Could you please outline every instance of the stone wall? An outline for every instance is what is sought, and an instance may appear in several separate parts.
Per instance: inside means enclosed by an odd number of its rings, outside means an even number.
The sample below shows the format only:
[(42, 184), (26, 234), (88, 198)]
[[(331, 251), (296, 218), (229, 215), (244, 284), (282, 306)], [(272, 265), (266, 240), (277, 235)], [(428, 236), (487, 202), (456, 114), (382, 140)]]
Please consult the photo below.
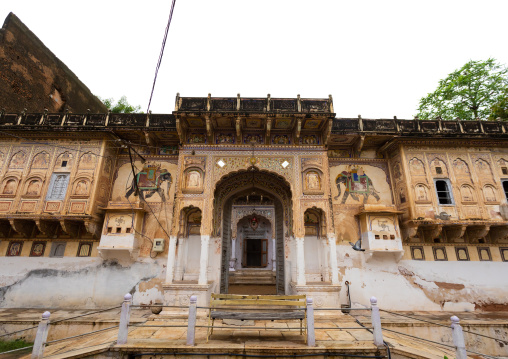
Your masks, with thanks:
[(8, 112), (21, 112), (25, 107), (29, 112), (40, 111), (45, 108), (52, 112), (61, 112), (67, 109), (75, 113), (84, 113), (89, 109), (93, 112), (107, 112), (107, 107), (96, 97), (89, 90), (70, 69), (49, 50), (38, 37), (27, 28), (14, 13), (9, 13), (0, 32), (0, 98), (2, 98), (2, 107)]

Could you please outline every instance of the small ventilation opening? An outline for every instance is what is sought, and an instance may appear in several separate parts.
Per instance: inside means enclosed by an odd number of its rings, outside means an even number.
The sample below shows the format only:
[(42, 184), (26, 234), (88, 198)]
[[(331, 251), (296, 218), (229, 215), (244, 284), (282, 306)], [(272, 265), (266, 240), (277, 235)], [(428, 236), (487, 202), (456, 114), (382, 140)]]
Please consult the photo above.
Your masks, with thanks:
[(434, 243), (440, 243), (440, 239), (439, 238), (435, 238), (434, 241)]
[(508, 168), (506, 167), (501, 167), (502, 173), (504, 175), (508, 175)]
[(436, 173), (438, 174), (442, 174), (443, 172), (441, 167), (436, 167)]
[(65, 160), (63, 162), (62, 160), (61, 167), (66, 167), (68, 162), (69, 161)]

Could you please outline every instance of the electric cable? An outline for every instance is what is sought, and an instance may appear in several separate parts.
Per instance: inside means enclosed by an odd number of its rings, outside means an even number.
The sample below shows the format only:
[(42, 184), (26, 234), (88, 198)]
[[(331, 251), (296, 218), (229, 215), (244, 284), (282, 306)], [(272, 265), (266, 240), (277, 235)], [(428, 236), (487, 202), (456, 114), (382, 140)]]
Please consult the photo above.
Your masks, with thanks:
[(149, 113), (155, 86), (159, 70), (161, 64), (164, 51), (168, 33), (171, 22), (176, 1), (177, 0), (173, 0), (172, 3), (169, 17), (167, 25), (165, 29), (162, 45), (156, 67), (154, 79), (147, 109), (147, 111), (145, 112)]

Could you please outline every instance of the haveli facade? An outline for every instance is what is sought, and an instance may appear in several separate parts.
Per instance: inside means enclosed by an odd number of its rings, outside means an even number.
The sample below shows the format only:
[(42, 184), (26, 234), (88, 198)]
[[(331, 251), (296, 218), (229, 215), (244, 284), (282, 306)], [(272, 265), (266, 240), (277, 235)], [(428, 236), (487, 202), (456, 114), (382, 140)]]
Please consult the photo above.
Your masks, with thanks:
[[(404, 310), (485, 310), (506, 308), (508, 280), (504, 274), (508, 259), (508, 126), (501, 122), (336, 118), (331, 97), (315, 99), (293, 98), (253, 98), (177, 97), (173, 114), (0, 113), (0, 256), (3, 307), (47, 306), (48, 301), (59, 307), (96, 307), (117, 303), (127, 291), (133, 293), (135, 303), (148, 304), (156, 301), (185, 306), (191, 294), (197, 294), (201, 303), (206, 303), (211, 292), (233, 292), (239, 288), (255, 293), (262, 285), (241, 285), (246, 277), (255, 278), (252, 284), (265, 284), (278, 294), (307, 293), (317, 306), (339, 306), (349, 301), (344, 284), (348, 280), (352, 305), (368, 305), (368, 298), (375, 294), (384, 308)], [(364, 251), (355, 251), (351, 245), (359, 240)]]

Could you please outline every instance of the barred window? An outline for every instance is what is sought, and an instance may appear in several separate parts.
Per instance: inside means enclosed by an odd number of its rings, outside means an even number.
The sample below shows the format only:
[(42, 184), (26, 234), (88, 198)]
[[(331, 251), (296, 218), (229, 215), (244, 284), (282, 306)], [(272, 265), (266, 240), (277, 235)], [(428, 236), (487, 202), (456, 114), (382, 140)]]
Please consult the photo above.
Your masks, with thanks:
[(454, 204), (452, 195), (450, 189), (449, 181), (447, 180), (435, 180), (435, 182), (436, 192), (439, 204), (443, 205), (447, 205)]

